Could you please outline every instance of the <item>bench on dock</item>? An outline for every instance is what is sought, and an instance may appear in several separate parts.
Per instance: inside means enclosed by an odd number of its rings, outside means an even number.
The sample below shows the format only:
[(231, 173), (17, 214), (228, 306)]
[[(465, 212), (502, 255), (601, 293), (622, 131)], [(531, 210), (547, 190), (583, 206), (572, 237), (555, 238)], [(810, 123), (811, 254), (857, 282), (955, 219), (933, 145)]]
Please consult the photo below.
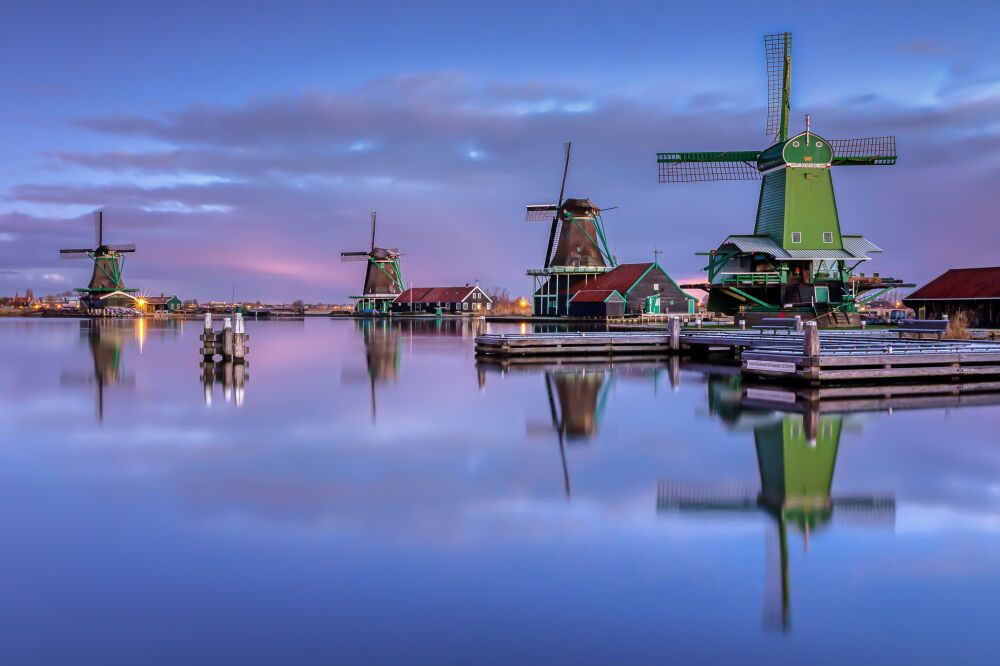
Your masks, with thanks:
[(949, 322), (946, 318), (939, 320), (903, 320), (900, 324), (897, 330), (899, 337), (903, 337), (906, 333), (914, 333), (918, 339), (923, 334), (936, 334), (939, 340), (943, 338), (947, 330)]
[(753, 329), (770, 330), (774, 331), (783, 330), (789, 332), (801, 331), (801, 319), (797, 318), (762, 318), (760, 325), (756, 325), (752, 327)]

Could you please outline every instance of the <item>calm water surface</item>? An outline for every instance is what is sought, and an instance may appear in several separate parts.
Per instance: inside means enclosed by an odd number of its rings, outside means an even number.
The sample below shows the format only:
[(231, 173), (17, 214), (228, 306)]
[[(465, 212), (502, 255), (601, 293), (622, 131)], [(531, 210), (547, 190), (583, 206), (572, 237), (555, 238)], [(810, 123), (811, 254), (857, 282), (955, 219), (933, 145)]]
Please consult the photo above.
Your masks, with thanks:
[(647, 363), (558, 368), (476, 366), (471, 323), (396, 324), (338, 320), (248, 322), (250, 362), (244, 372), (199, 367), (199, 322), (34, 320), (0, 319), (0, 525), (4, 540), (0, 580), (0, 660), (10, 664), (327, 663), (535, 664), (554, 663), (998, 663), (995, 633), (1000, 595), (1000, 406), (809, 414), (748, 408), (738, 380), (720, 369)]

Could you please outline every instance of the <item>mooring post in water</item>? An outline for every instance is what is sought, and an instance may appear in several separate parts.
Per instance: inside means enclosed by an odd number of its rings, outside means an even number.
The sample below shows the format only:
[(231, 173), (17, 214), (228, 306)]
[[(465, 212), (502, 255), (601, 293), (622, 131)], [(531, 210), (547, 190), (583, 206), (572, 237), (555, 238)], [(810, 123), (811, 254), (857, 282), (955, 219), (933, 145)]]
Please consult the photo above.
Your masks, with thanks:
[(803, 344), (803, 354), (805, 357), (812, 358), (818, 357), (820, 353), (820, 343), (817, 325), (815, 321), (808, 321), (805, 325), (805, 334)]
[(224, 360), (232, 360), (233, 356), (234, 336), (231, 318), (227, 317), (224, 320), (224, 326), (221, 335), (222, 348), (221, 352)]
[(861, 320), (860, 323), (861, 330), (864, 331), (866, 330), (866, 324), (867, 324), (866, 320)]
[(739, 320), (739, 327), (741, 330), (745, 330), (746, 328), (746, 321), (744, 320)]
[(233, 339), (233, 360), (238, 363), (242, 363), (248, 350), (246, 344), (248, 336), (245, 332), (244, 320), (241, 313), (236, 313), (235, 329)]
[(803, 323), (800, 315), (795, 315), (795, 332), (803, 332)]
[(803, 347), (802, 378), (807, 380), (816, 385), (819, 380), (819, 367), (820, 341), (818, 327), (815, 321), (808, 321), (805, 325), (805, 333), (803, 339)]
[(216, 340), (212, 325), (212, 321), (211, 312), (205, 314), (205, 324), (203, 333), (201, 336), (202, 346), (201, 351), (204, 361), (208, 362), (212, 361), (216, 352)]
[(680, 319), (676, 316), (671, 316), (669, 320), (670, 350), (677, 351), (680, 349)]
[(702, 318), (699, 317), (695, 319), (696, 324), (696, 328), (698, 329), (702, 329)]

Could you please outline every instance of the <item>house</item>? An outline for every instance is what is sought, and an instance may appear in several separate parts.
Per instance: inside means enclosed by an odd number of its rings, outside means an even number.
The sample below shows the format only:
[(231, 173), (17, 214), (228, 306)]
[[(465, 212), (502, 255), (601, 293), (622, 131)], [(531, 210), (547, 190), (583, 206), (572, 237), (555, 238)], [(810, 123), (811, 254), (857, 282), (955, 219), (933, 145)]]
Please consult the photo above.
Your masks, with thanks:
[(974, 326), (995, 327), (1000, 326), (1000, 267), (950, 269), (903, 299), (903, 304), (913, 309), (921, 319), (939, 319), (943, 315), (953, 316), (961, 311), (966, 313), (971, 317), (970, 325)]
[(581, 289), (569, 296), (568, 309), (569, 316), (578, 317), (608, 317), (623, 316), (626, 299), (617, 290)]
[(167, 298), (163, 293), (158, 297), (148, 297), (144, 298), (144, 309), (150, 312), (172, 312), (182, 308), (182, 302), (175, 294)]
[(410, 287), (392, 301), (391, 312), (421, 312), (435, 314), (485, 314), (492, 310), (492, 301), (479, 286), (467, 284), (463, 287)]
[[(578, 291), (603, 292), (617, 292), (624, 300), (624, 314), (639, 314), (692, 313), (696, 311), (698, 304), (698, 299), (684, 292), (656, 262), (643, 263), (622, 264), (603, 274), (589, 280), (584, 284), (578, 284), (571, 297)], [(596, 298), (596, 296), (588, 296), (585, 298)]]

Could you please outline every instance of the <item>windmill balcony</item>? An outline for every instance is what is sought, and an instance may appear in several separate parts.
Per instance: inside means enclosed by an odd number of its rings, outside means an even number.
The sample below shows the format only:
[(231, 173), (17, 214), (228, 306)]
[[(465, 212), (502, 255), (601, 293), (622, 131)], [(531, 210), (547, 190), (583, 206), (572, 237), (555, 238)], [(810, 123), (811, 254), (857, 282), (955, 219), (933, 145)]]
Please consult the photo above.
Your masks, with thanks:
[(777, 285), (782, 283), (781, 275), (776, 272), (752, 272), (748, 273), (731, 273), (721, 274), (721, 284), (731, 286), (758, 286)]

